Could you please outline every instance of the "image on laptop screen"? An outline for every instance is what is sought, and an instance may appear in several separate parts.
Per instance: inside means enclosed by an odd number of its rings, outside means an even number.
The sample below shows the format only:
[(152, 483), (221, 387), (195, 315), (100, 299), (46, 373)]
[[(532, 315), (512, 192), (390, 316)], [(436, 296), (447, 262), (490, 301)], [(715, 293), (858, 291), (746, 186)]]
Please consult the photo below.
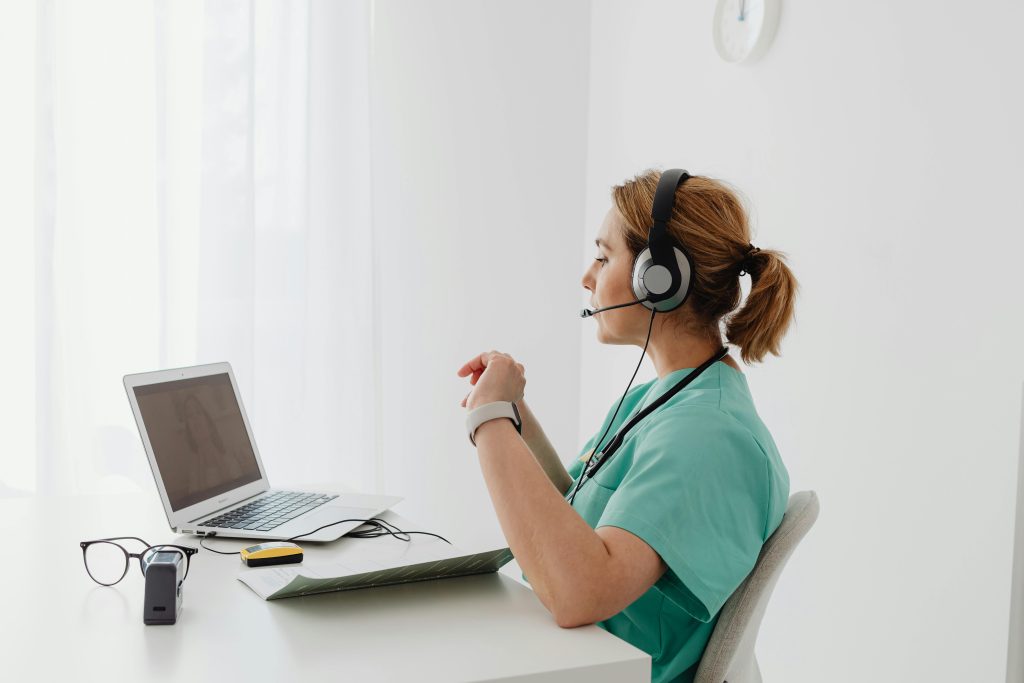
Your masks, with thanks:
[(259, 469), (228, 374), (224, 373), (210, 376), (172, 381), (133, 388), (171, 508), (176, 511), (260, 479)]

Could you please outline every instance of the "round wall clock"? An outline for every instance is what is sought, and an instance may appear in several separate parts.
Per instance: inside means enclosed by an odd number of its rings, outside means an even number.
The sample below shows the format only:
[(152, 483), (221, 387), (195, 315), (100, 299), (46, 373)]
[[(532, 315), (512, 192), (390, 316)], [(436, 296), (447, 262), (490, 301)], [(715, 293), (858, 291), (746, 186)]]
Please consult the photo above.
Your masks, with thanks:
[(716, 50), (722, 59), (731, 63), (748, 63), (757, 60), (767, 51), (773, 39), (779, 19), (781, 0), (718, 0), (714, 16), (713, 34)]

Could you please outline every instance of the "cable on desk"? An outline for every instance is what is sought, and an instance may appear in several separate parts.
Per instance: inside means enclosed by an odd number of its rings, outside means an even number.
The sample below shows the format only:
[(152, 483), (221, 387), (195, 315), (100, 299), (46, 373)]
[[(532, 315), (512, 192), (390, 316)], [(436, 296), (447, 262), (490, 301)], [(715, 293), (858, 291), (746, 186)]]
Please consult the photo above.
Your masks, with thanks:
[[(312, 531), (286, 539), (286, 541), (292, 541), (315, 533), (321, 530), (341, 523), (357, 521), (363, 522), (363, 526), (368, 526), (372, 528), (360, 531), (356, 529), (348, 533), (343, 537), (362, 538), (374, 538), (385, 535), (391, 535), (403, 541), (408, 542), (412, 540), (408, 535), (417, 534), (434, 536), (451, 545), (450, 541), (443, 537), (430, 532), (414, 531), (403, 531), (396, 526), (380, 518), (370, 518), (368, 519), (346, 519), (324, 525)], [(237, 555), (240, 551), (227, 552), (214, 549), (207, 546), (202, 542), (207, 538), (218, 536), (216, 532), (207, 532), (199, 541), (202, 548), (211, 552), (224, 555)], [(393, 533), (389, 527), (395, 528)], [(405, 539), (400, 535), (406, 535)]]

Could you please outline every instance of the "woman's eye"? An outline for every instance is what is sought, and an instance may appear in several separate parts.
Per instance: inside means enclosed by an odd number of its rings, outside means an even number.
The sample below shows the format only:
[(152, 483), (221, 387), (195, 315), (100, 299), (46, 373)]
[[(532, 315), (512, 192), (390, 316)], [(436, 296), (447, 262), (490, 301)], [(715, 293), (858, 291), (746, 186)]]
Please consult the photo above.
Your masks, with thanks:
[(608, 262), (608, 258), (596, 257), (595, 258), (594, 260), (599, 262), (603, 264)]

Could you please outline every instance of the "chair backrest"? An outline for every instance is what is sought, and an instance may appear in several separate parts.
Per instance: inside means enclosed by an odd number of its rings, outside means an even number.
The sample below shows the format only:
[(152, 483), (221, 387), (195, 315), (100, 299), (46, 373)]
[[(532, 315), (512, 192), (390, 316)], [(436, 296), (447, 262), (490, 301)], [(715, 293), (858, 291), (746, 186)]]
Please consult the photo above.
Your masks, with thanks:
[(1024, 400), (1021, 406), (1020, 449), (1018, 470), (1014, 550), (1011, 587), (1010, 592), (1010, 613), (1006, 683), (1024, 683)]
[(790, 497), (786, 512), (780, 525), (764, 544), (752, 571), (725, 603), (697, 670), (693, 683), (761, 683), (761, 676), (754, 652), (757, 635), (771, 594), (786, 563), (798, 544), (817, 519), (819, 511), (819, 502), (815, 491), (800, 491)]

